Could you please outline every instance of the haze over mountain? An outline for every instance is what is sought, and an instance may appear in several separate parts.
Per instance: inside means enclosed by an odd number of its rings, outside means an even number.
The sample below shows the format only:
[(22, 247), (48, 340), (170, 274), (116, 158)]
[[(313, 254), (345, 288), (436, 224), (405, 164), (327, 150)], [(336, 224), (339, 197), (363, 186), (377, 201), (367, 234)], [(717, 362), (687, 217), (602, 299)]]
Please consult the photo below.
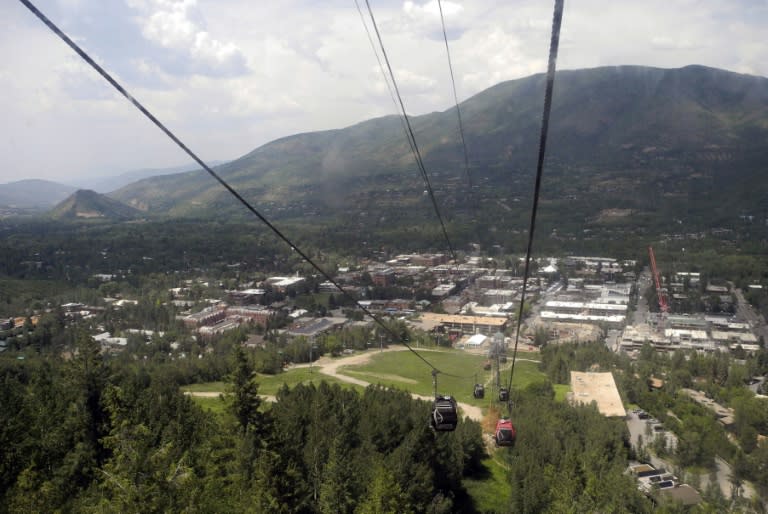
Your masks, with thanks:
[[(200, 169), (196, 163), (189, 163), (184, 165), (164, 168), (153, 168), (134, 170), (110, 176), (86, 177), (68, 181), (79, 189), (89, 189), (101, 193), (108, 193), (128, 185), (134, 182), (147, 178), (191, 171)], [(219, 165), (227, 161), (215, 160), (208, 163), (211, 166)]]
[[(768, 79), (697, 66), (666, 70), (633, 65), (557, 72), (545, 174), (544, 205), (570, 213), (579, 224), (601, 219), (604, 212), (618, 211), (636, 216), (662, 216), (697, 221), (704, 212), (722, 218), (732, 211), (759, 208), (766, 179), (763, 170), (768, 159)], [(217, 167), (223, 177), (270, 216), (303, 217), (371, 212), (425, 214), (424, 188), (396, 115), (366, 121), (343, 129), (294, 135), (271, 142), (236, 160)], [(505, 207), (530, 197), (540, 128), (544, 78), (543, 74), (501, 83), (461, 103), (471, 170), (478, 203)], [(244, 212), (218, 184), (201, 171), (145, 179), (114, 192), (113, 197), (151, 214), (203, 216)], [(439, 202), (451, 212), (469, 211), (455, 108), (412, 118), (416, 137)]]
[(32, 208), (45, 209), (52, 207), (66, 198), (78, 189), (72, 186), (46, 180), (32, 179), (26, 179), (0, 185), (0, 207)]
[(56, 206), (49, 214), (54, 219), (66, 220), (79, 219), (87, 220), (100, 219), (116, 221), (136, 218), (142, 215), (139, 211), (118, 201), (90, 190), (78, 190), (65, 200)]

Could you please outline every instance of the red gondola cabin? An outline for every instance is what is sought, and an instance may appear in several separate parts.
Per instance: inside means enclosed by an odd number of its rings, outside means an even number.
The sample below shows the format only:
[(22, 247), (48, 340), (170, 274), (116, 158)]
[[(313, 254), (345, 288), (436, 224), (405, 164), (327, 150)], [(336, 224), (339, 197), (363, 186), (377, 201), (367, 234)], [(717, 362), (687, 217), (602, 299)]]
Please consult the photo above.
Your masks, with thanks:
[(510, 419), (503, 418), (497, 422), (494, 438), (497, 446), (513, 446), (516, 438), (516, 430)]

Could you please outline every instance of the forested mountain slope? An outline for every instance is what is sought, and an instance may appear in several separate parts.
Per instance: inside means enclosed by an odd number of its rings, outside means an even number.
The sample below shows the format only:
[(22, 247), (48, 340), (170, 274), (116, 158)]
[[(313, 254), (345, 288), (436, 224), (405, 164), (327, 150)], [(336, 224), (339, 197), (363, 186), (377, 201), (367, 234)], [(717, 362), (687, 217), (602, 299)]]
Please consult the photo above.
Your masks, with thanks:
[(91, 219), (124, 220), (135, 218), (141, 215), (141, 212), (118, 201), (90, 190), (78, 190), (54, 208), (50, 213), (51, 217), (58, 219)]
[[(710, 226), (737, 212), (762, 210), (768, 152), (768, 79), (697, 66), (674, 69), (624, 66), (557, 72), (543, 191), (544, 206), (553, 217), (566, 212), (580, 228), (601, 223), (619, 208), (645, 221), (674, 218)], [(216, 169), (236, 188), (271, 217), (320, 219), (342, 215), (380, 213), (392, 220), (430, 216), (423, 186), (397, 116), (369, 120), (344, 129), (293, 135), (272, 142)], [(542, 74), (498, 84), (461, 103), (474, 190), (473, 197), (481, 212), (502, 207), (514, 213), (526, 211), (531, 192), (540, 125), (544, 78)], [(458, 220), (473, 215), (468, 202), (468, 189), (454, 107), (446, 110), (412, 118), (417, 140), (441, 207)], [(244, 212), (206, 173), (192, 172), (142, 180), (112, 193), (115, 198), (152, 214), (210, 216)]]

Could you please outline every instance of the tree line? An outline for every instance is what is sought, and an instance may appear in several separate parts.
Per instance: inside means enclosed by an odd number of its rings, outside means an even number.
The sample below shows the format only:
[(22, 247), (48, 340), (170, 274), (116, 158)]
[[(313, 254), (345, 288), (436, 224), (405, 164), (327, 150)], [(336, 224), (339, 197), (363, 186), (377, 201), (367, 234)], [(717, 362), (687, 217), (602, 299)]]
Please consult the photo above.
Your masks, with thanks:
[(325, 384), (281, 389), (273, 406), (261, 404), (250, 355), (238, 347), (232, 352), (225, 415), (220, 416), (202, 409), (179, 391), (175, 374), (166, 366), (129, 365), (104, 358), (93, 340), (82, 334), (69, 361), (42, 356), (21, 360), (0, 358), (0, 401), (4, 409), (0, 431), (0, 443), (4, 450), (0, 465), (0, 512), (448, 512), (460, 510), (469, 502), (461, 484), (462, 477), (475, 473), (484, 454), (480, 425), (465, 419), (452, 434), (434, 434), (428, 426), (429, 405), (400, 392), (371, 387), (361, 393)]

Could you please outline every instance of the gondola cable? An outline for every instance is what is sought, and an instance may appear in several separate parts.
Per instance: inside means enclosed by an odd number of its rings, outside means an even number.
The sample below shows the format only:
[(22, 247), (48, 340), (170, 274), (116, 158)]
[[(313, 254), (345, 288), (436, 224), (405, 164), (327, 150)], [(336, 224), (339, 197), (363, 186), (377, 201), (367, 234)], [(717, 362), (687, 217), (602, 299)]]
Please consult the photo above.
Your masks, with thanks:
[(278, 237), (333, 285), (345, 296), (355, 302), (358, 307), (386, 332), (420, 359), (436, 373), (441, 373), (439, 369), (413, 348), (403, 339), (349, 293), (274, 225), (188, 147), (168, 128), (126, 90), (123, 86), (98, 64), (78, 45), (59, 28), (29, 0), (18, 0), (27, 8), (108, 82), (115, 89), (131, 103), (179, 147), (265, 225)]
[(473, 186), (469, 169), (469, 161), (467, 148), (458, 98), (452, 62), (443, 12), (441, 0), (437, 1), (440, 16), (450, 76), (458, 123), (458, 127), (463, 151), (464, 161), (464, 167), (468, 185), (470, 197), (471, 198), (473, 194)]
[(442, 232), (452, 258), (455, 262), (457, 258), (449, 237), (432, 188), (431, 183), (415, 138), (414, 132), (406, 111), (386, 50), (372, 10), (370, 6), (369, 0), (365, 0), (369, 14), (389, 75), (408, 130), (408, 136), (412, 144), (411, 146), (415, 160), (419, 169), (434, 210), (441, 226)]
[(513, 379), (525, 298), (530, 269), (530, 263), (541, 184), (551, 108), (561, 25), (564, 4), (564, 0), (555, 0), (546, 82), (544, 104), (540, 137), (533, 201), (529, 229), (525, 261), (524, 276), (517, 322), (512, 360), (507, 390), (511, 390)]
[[(392, 336), (432, 369), (432, 374), (436, 383), (436, 375), (442, 372), (413, 348), (349, 293), (242, 196), (188, 147), (168, 128), (137, 100), (108, 73), (49, 19), (29, 0), (18, 0), (27, 8), (135, 107), (201, 167), (265, 225), (345, 296), (355, 302), (358, 307), (386, 332)], [(511, 387), (519, 339), (520, 327), (529, 270), (530, 257), (538, 202), (554, 80), (554, 76), (563, 6), (563, 0), (555, 0), (555, 7), (545, 95), (545, 103), (542, 125), (536, 181), (526, 257), (525, 272), (509, 383)], [(368, 0), (367, 5), (403, 114), (413, 146), (414, 154), (422, 174), (454, 261), (456, 257), (441, 216), (408, 118)], [(436, 398), (435, 411), (438, 410), (438, 398)], [(453, 400), (453, 408), (455, 413), (455, 400)], [(447, 376), (456, 376), (443, 372)]]
[(391, 99), (394, 105), (400, 121), (401, 127), (408, 142), (411, 152), (415, 154), (415, 150), (408, 133), (408, 129), (396, 99), (388, 77), (383, 65), (367, 24), (366, 24), (364, 15), (359, 4), (359, 0), (354, 0), (355, 5), (359, 14), (361, 21), (366, 33), (369, 43), (377, 61), (379, 69), (389, 93)]
[[(416, 143), (415, 136), (409, 121), (390, 63), (369, 2), (366, 0), (366, 5), (384, 57), (389, 73), (389, 80), (384, 68), (357, 0), (354, 1), (374, 54), (396, 109), (399, 113), (399, 117), (408, 143), (421, 174), (442, 229), (443, 234), (455, 265), (457, 261), (455, 253), (440, 213), (420, 152)], [(460, 379), (469, 378), (446, 373), (444, 375)], [(466, 160), (466, 146), (465, 148), (465, 162)], [(454, 98), (455, 96), (455, 85), (454, 87)], [(453, 73), (451, 68), (451, 77)]]

